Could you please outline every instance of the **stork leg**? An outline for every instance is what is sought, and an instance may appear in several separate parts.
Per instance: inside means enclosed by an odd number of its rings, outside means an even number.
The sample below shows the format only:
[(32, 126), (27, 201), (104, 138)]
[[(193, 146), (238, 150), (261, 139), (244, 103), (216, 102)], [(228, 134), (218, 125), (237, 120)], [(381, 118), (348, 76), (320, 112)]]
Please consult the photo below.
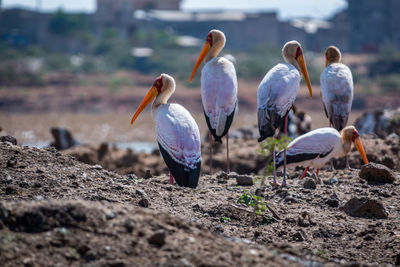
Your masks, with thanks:
[(169, 172), (169, 176), (170, 178), (169, 182), (170, 184), (174, 184), (174, 178), (171, 172)]
[(346, 155), (346, 168), (351, 171), (356, 170), (352, 168), (351, 169), (349, 162), (349, 155)]
[(212, 135), (210, 131), (209, 133), (209, 137), (210, 153), (210, 175), (211, 177), (213, 173), (212, 170)]
[(273, 162), (274, 166), (273, 177), (273, 181), (272, 185), (276, 187), (278, 187), (281, 185), (277, 182), (276, 177), (276, 163), (275, 150), (275, 146), (272, 153), (273, 153)]
[[(331, 171), (335, 171), (334, 165), (333, 162), (333, 158), (331, 158), (330, 161), (330, 169)], [(329, 123), (329, 127), (331, 128), (332, 127), (332, 123), (330, 121)]]
[(228, 174), (230, 173), (230, 169), (229, 154), (229, 131), (226, 135), (226, 144), (227, 152), (226, 150), (227, 160), (227, 169), (226, 173)]
[[(283, 165), (284, 172), (283, 176), (282, 187), (287, 186), (286, 181), (286, 154), (287, 150), (285, 147), (284, 152), (284, 167)], [(284, 133), (287, 138), (287, 129), (288, 117), (288, 113), (285, 117)]]
[(316, 178), (319, 184), (321, 183), (321, 179), (319, 177), (319, 168), (317, 168), (316, 173)]
[(308, 170), (309, 170), (309, 166), (308, 165), (300, 178), (301, 181), (305, 176)]

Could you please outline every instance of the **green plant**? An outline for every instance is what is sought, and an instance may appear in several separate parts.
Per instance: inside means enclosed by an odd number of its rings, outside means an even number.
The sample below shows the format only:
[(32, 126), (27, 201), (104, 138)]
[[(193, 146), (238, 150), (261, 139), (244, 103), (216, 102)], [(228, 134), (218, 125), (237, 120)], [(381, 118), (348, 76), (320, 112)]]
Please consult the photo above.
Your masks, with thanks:
[(254, 195), (250, 195), (246, 193), (243, 193), (239, 198), (237, 201), (237, 203), (245, 204), (247, 206), (253, 207), (255, 213), (259, 215), (261, 215), (262, 212), (266, 210), (266, 203), (263, 201), (261, 197), (253, 194)]
[[(262, 156), (271, 155), (274, 151), (278, 151), (287, 148), (288, 144), (292, 141), (292, 137), (282, 136), (281, 138), (277, 138), (269, 137), (264, 141), (261, 143), (259, 148), (257, 148), (256, 152)], [(266, 167), (265, 168), (264, 173), (265, 175), (269, 175), (273, 173), (274, 167), (272, 157), (269, 157), (269, 161)]]
[(320, 249), (316, 251), (315, 254), (317, 256), (324, 259), (327, 259), (326, 252), (325, 250), (320, 250)]
[(224, 216), (220, 218), (220, 222), (225, 223), (225, 222), (229, 222), (231, 220), (229, 219), (231, 218), (227, 217)]

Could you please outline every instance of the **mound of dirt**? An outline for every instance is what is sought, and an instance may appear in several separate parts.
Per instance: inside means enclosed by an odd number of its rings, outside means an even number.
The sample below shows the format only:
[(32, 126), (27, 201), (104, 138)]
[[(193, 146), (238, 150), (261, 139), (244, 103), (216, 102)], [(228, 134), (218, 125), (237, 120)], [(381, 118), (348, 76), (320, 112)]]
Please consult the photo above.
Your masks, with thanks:
[[(290, 188), (277, 188), (260, 185), (261, 177), (249, 174), (255, 184), (244, 186), (238, 185), (235, 178), (225, 177), (221, 184), (221, 177), (205, 175), (200, 176), (198, 189), (190, 189), (168, 184), (169, 178), (167, 173), (145, 179), (132, 174), (122, 175), (104, 169), (98, 165), (89, 165), (79, 162), (70, 156), (61, 154), (54, 149), (40, 149), (16, 146), (7, 142), (0, 144), (0, 199), (3, 206), (0, 210), (1, 229), (0, 234), (0, 262), (6, 262), (10, 265), (75, 265), (114, 266), (135, 265), (174, 265), (178, 266), (213, 265), (227, 266), (282, 265), (317, 266), (327, 264), (351, 264), (394, 265), (400, 248), (400, 206), (399, 181), (385, 184), (370, 184), (358, 177), (358, 171), (339, 170), (334, 172), (320, 171), (320, 178), (328, 183), (320, 184), (314, 189), (303, 188), (303, 182), (298, 180), (303, 170), (291, 171), (288, 181)], [(388, 218), (351, 217), (338, 207), (355, 197), (379, 200), (388, 212)], [(239, 198), (256, 199), (259, 203), (253, 207), (238, 202)], [(254, 207), (264, 207), (265, 211), (257, 213)]]
[(204, 229), (198, 224), (185, 221), (166, 215), (126, 205), (96, 203), (84, 201), (70, 201), (60, 200), (49, 202), (9, 202), (0, 206), (0, 215), (2, 241), (0, 259), (4, 266), (67, 266), (74, 265), (109, 266), (230, 266), (236, 265), (247, 266), (269, 266), (292, 265), (297, 263), (273, 253), (260, 245), (249, 245), (239, 240), (233, 241), (216, 236)]

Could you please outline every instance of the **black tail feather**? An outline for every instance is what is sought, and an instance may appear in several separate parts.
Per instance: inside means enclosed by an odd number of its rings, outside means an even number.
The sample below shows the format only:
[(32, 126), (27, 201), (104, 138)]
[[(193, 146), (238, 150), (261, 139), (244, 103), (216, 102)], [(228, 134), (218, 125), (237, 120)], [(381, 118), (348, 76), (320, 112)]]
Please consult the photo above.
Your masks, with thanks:
[(169, 169), (178, 185), (185, 187), (196, 188), (198, 183), (200, 173), (201, 165), (201, 161), (198, 162), (195, 169), (189, 169), (189, 171), (185, 170), (184, 166), (176, 162), (160, 144), (161, 143), (158, 143), (161, 154), (168, 168)]

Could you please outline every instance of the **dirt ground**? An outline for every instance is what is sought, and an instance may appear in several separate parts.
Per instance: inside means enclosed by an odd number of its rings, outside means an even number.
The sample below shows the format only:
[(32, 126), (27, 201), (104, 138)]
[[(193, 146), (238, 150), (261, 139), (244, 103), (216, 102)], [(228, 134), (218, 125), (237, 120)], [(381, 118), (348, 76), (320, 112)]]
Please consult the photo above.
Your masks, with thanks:
[[(17, 146), (0, 142), (0, 261), (7, 266), (76, 266), (80, 265), (103, 266), (274, 266), (321, 266), (325, 265), (368, 266), (392, 266), (400, 264), (400, 177), (397, 171), (395, 183), (379, 184), (369, 183), (359, 178), (358, 170), (321, 171), (322, 184), (316, 184), (311, 177), (298, 181), (301, 169), (290, 172), (289, 187), (277, 189), (267, 185), (260, 190), (261, 176), (247, 175), (255, 184), (248, 186), (238, 185), (234, 173), (227, 177), (218, 173), (212, 176), (204, 174), (200, 177), (199, 187), (194, 190), (168, 184), (169, 177), (165, 174), (153, 177), (130, 174), (121, 175), (105, 169), (98, 165), (86, 165), (53, 149), (41, 149)], [(375, 148), (367, 152), (368, 157), (382, 161), (381, 151), (376, 150), (378, 146), (392, 156), (398, 155), (398, 143), (372, 138)], [(252, 196), (255, 192), (274, 212), (267, 210), (258, 214), (251, 208), (236, 201), (244, 194)], [(358, 217), (348, 212), (349, 200), (357, 197), (377, 204)]]

